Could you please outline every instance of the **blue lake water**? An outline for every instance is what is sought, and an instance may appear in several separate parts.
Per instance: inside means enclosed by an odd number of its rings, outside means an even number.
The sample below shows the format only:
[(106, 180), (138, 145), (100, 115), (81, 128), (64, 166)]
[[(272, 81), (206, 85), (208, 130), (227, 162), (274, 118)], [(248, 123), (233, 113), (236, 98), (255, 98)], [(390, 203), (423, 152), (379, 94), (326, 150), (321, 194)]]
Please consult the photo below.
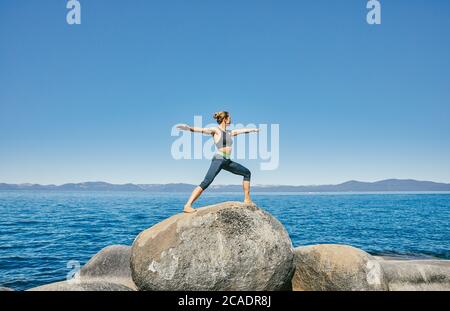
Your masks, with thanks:
[[(0, 191), (0, 285), (20, 290), (65, 279), (74, 266), (67, 266), (69, 261), (76, 260), (82, 265), (103, 247), (113, 244), (131, 244), (139, 232), (180, 211), (189, 193), (102, 192)], [(270, 212), (285, 225), (295, 246), (325, 243), (341, 243), (361, 248), (373, 254), (384, 254), (426, 257), (430, 256), (450, 259), (450, 193), (430, 194), (275, 194), (253, 193), (253, 199), (258, 206)], [(242, 200), (242, 193), (205, 193), (194, 206), (200, 206), (231, 200)]]

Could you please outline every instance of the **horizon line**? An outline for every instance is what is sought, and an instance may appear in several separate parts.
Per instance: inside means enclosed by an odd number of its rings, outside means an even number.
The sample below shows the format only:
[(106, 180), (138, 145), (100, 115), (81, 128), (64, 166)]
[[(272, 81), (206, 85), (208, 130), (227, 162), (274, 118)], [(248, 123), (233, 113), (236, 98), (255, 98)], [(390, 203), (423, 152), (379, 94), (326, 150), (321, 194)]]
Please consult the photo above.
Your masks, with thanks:
[[(372, 181), (364, 181), (352, 179), (337, 183), (310, 184), (252, 184), (252, 187), (265, 186), (280, 186), (299, 187), (330, 186), (334, 186), (339, 185), (350, 182), (369, 183), (374, 183), (391, 180), (402, 181), (428, 182), (446, 184), (450, 184), (450, 182), (441, 181), (423, 180), (419, 180), (411, 178), (388, 178)], [(192, 185), (196, 185), (196, 183), (180, 182), (156, 183), (134, 183), (136, 182), (118, 183), (110, 182), (98, 180), (88, 180), (90, 181), (72, 182), (67, 182), (58, 184), (56, 183), (50, 183), (46, 184), (25, 182), (20, 183), (0, 182), (0, 184), (19, 185), (29, 185), (52, 186), (61, 186), (69, 184), (97, 183), (104, 183), (112, 185), (119, 185), (117, 186), (126, 185), (170, 185), (179, 184)], [(237, 184), (221, 184), (211, 185), (211, 187), (218, 186), (240, 186), (241, 183)]]

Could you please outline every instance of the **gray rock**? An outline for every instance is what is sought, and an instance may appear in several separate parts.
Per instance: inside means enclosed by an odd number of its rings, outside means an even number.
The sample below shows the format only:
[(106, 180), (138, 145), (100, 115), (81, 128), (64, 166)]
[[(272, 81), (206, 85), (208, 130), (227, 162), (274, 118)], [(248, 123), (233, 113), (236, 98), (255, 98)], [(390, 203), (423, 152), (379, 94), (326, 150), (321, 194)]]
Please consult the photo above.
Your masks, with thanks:
[(5, 287), (0, 287), (0, 291), (15, 291), (13, 289)]
[(69, 281), (63, 281), (49, 284), (33, 288), (27, 291), (134, 291), (133, 289), (121, 284), (98, 280), (81, 280), (83, 281), (70, 283)]
[(80, 277), (83, 279), (98, 279), (109, 282), (121, 284), (131, 288), (136, 289), (136, 287), (131, 278), (130, 259), (131, 255), (131, 247), (124, 245), (112, 245), (104, 248), (87, 262), (80, 271)]
[(278, 220), (265, 211), (256, 206), (237, 202), (226, 202), (201, 208), (197, 212), (190, 214), (183, 213), (177, 214), (140, 233), (136, 238), (132, 247), (131, 263), (132, 277), (139, 290), (289, 290), (293, 271), (293, 254), (292, 243), (286, 230)]
[(297, 247), (294, 251), (295, 274), (292, 280), (292, 286), (294, 291), (359, 291), (388, 290), (387, 282), (384, 276), (383, 270), (379, 262), (369, 254), (359, 249), (350, 246), (331, 244), (322, 244), (302, 247)]
[(383, 269), (391, 291), (450, 291), (450, 260), (392, 260), (380, 259), (379, 261)]
[(137, 289), (131, 277), (130, 261), (131, 251), (131, 247), (123, 245), (113, 245), (104, 248), (87, 262), (81, 269), (77, 280), (62, 281), (45, 285), (30, 289), (30, 291), (134, 291)]

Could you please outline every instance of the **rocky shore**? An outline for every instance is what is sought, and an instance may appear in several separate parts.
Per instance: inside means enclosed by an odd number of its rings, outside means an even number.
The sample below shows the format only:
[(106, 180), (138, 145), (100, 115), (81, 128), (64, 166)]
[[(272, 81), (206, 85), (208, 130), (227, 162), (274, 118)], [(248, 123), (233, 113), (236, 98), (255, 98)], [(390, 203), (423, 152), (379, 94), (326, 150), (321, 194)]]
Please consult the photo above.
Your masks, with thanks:
[(226, 202), (201, 208), (194, 214), (177, 214), (141, 232), (135, 239), (132, 246), (116, 245), (106, 247), (88, 261), (73, 279), (33, 288), (29, 291), (116, 291), (201, 290), (218, 291), (222, 290), (279, 291), (400, 291), (450, 290), (450, 260), (400, 260), (370, 255), (362, 250), (346, 245), (326, 244), (294, 247), (285, 228), (274, 216), (256, 206), (237, 202)]

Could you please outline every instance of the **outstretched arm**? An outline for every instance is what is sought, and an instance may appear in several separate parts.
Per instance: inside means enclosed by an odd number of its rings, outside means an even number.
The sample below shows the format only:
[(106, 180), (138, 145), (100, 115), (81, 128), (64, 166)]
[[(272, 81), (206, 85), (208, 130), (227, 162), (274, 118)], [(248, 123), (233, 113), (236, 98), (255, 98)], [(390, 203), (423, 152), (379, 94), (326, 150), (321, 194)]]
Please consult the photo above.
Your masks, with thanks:
[(236, 129), (231, 131), (231, 135), (234, 136), (241, 134), (243, 134), (255, 132), (259, 132), (260, 130), (261, 129), (253, 128), (243, 128), (239, 129)]
[(205, 128), (195, 127), (191, 127), (188, 125), (178, 125), (177, 128), (183, 130), (194, 132), (197, 132), (205, 134), (214, 134), (216, 130), (214, 129), (216, 128)]

